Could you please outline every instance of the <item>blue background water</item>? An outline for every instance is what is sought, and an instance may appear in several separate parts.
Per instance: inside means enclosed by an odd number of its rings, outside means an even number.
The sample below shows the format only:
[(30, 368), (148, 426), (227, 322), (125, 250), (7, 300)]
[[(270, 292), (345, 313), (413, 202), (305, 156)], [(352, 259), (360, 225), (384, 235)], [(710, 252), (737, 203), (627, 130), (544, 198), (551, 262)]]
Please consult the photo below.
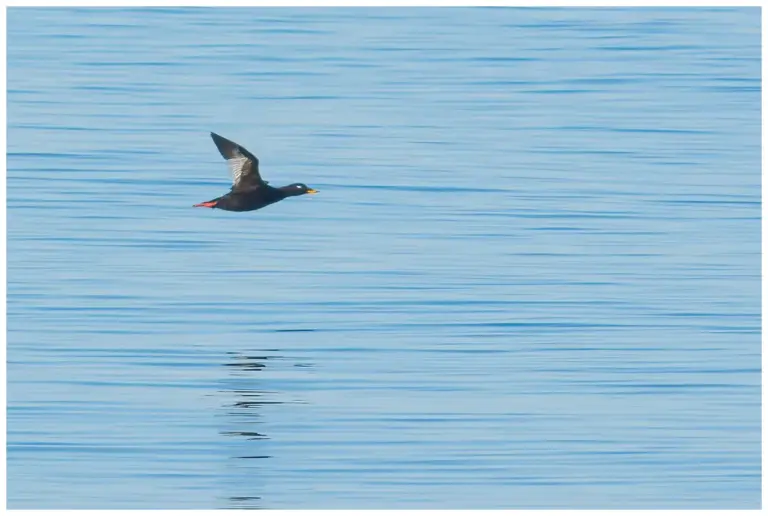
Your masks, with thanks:
[[(759, 9), (74, 9), (11, 9), (8, 14), (8, 505), (13, 508), (755, 508), (760, 504), (760, 16)], [(228, 190), (227, 168), (207, 135), (213, 129), (259, 155), (264, 176), (276, 185), (302, 181), (322, 191), (255, 212), (238, 214), (190, 207)]]

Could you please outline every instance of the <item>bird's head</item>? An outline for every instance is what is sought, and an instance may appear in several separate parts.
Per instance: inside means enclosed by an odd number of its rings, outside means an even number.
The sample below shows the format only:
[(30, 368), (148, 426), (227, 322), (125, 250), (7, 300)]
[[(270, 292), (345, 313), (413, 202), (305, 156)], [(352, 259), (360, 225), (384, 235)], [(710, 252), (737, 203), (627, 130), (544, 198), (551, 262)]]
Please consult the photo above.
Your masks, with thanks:
[(297, 196), (307, 194), (316, 194), (318, 191), (302, 183), (296, 183), (280, 188), (289, 196)]

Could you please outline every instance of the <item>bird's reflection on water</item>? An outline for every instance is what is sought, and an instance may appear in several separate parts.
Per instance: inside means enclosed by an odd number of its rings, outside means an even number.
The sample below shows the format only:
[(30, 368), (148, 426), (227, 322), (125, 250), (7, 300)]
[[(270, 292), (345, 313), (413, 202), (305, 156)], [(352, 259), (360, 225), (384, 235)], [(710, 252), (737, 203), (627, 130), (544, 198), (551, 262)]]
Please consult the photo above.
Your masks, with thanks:
[(257, 496), (252, 497), (246, 496), (233, 496), (229, 498), (230, 506), (227, 508), (238, 509), (258, 509), (262, 508), (258, 502), (262, 499)]
[(225, 398), (224, 409), (227, 430), (222, 430), (220, 434), (235, 440), (233, 448), (236, 452), (229, 457), (236, 463), (228, 490), (238, 490), (237, 496), (228, 496), (225, 508), (238, 509), (257, 509), (262, 508), (260, 492), (255, 493), (251, 491), (259, 490), (262, 483), (258, 469), (260, 462), (252, 459), (266, 459), (270, 457), (265, 451), (264, 441), (270, 438), (262, 430), (264, 415), (262, 410), (265, 406), (283, 403), (274, 399), (277, 393), (264, 390), (259, 374), (266, 368), (269, 361), (283, 358), (269, 353), (277, 350), (269, 350), (252, 353), (228, 352), (227, 360), (223, 365), (227, 371), (225, 382), (226, 388), (219, 391)]

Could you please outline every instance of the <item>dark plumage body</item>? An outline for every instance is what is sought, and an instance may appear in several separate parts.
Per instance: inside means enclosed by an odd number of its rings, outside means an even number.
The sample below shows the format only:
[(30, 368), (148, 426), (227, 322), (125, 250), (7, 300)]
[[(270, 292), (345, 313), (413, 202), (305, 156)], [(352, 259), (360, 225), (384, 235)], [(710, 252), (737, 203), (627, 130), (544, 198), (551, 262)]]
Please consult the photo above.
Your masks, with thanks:
[(288, 194), (279, 189), (267, 185), (254, 191), (239, 192), (234, 190), (223, 196), (214, 200), (217, 203), (212, 207), (230, 211), (252, 211), (262, 208), (286, 198)]
[(222, 155), (227, 161), (233, 177), (233, 185), (229, 193), (215, 199), (194, 205), (196, 207), (216, 208), (228, 211), (254, 211), (289, 197), (316, 193), (317, 191), (301, 183), (296, 183), (278, 188), (271, 187), (261, 178), (258, 168), (258, 159), (243, 147), (212, 132), (211, 137)]

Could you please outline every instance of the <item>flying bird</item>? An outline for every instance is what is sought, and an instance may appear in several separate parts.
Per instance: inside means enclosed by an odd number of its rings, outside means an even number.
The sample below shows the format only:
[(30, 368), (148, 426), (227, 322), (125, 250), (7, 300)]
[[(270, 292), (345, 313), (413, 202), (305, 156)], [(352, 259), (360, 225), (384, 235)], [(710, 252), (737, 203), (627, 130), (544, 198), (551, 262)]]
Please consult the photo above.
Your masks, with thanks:
[(227, 160), (233, 180), (233, 185), (230, 191), (224, 195), (212, 200), (193, 205), (195, 207), (217, 208), (228, 211), (250, 211), (257, 210), (286, 198), (308, 194), (314, 194), (318, 191), (302, 183), (297, 183), (277, 188), (271, 186), (261, 178), (259, 171), (259, 160), (245, 148), (217, 134), (210, 132), (212, 138), (222, 156)]

